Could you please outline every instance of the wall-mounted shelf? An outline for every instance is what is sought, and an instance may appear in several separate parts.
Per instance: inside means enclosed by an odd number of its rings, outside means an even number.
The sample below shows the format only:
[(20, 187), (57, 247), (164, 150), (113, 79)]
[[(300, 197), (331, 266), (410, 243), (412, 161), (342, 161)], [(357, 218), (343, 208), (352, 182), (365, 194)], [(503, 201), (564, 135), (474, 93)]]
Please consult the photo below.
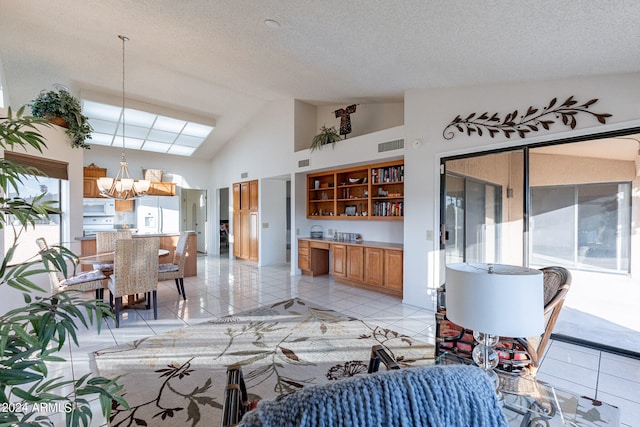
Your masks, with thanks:
[(402, 220), (404, 215), (404, 161), (394, 161), (310, 174), (307, 175), (307, 219), (368, 220)]

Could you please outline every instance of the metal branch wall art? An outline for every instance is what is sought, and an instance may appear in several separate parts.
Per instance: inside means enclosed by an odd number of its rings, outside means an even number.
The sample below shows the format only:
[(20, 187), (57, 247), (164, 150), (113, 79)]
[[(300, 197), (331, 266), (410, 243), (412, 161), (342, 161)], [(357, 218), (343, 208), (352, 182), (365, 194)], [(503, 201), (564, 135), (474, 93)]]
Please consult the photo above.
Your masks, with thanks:
[(443, 137), (448, 140), (452, 139), (455, 135), (455, 130), (470, 135), (476, 133), (481, 137), (485, 131), (493, 138), (496, 134), (503, 133), (505, 137), (510, 138), (512, 134), (517, 134), (524, 139), (529, 133), (538, 131), (542, 128), (546, 130), (557, 120), (561, 120), (563, 125), (568, 126), (573, 130), (576, 126), (576, 116), (581, 112), (595, 117), (601, 124), (605, 124), (607, 119), (612, 114), (604, 113), (595, 113), (588, 108), (596, 103), (598, 99), (592, 99), (580, 105), (572, 95), (561, 104), (557, 105), (557, 98), (553, 98), (546, 107), (540, 109), (530, 106), (524, 114), (519, 114), (518, 109), (501, 118), (498, 112), (490, 115), (487, 111), (479, 115), (472, 113), (464, 119), (459, 115), (448, 124), (443, 131)]

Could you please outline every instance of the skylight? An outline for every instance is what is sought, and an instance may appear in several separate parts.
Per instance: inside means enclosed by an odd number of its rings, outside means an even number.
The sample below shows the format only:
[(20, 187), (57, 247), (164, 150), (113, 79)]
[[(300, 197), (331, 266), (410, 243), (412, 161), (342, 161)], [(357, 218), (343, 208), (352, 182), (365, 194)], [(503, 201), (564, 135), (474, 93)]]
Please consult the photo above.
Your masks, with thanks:
[[(190, 156), (202, 143), (215, 127), (147, 112), (126, 107), (125, 114), (125, 121), (126, 127), (124, 145), (126, 149), (134, 149), (185, 156)], [(89, 122), (93, 129), (92, 136), (88, 143), (98, 145), (122, 147), (122, 107), (87, 100), (83, 100), (83, 114), (89, 118)]]

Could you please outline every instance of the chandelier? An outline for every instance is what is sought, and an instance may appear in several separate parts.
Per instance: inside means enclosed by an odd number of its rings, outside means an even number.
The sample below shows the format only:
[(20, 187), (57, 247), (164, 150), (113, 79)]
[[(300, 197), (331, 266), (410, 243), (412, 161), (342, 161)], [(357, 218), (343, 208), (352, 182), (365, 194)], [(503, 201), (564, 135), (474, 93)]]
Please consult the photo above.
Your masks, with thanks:
[(98, 188), (102, 196), (114, 199), (125, 200), (133, 199), (145, 196), (149, 190), (150, 184), (150, 180), (135, 180), (130, 177), (128, 166), (124, 152), (125, 148), (125, 74), (125, 43), (129, 38), (122, 35), (117, 35), (122, 41), (122, 138), (122, 149), (120, 167), (115, 178), (104, 177), (97, 180)]

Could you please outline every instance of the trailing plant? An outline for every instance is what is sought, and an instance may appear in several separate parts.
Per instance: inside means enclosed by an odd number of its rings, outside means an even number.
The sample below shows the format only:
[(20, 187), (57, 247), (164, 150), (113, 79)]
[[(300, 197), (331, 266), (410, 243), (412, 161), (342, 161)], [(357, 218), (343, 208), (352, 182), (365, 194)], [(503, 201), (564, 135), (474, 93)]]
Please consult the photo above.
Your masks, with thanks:
[[(33, 256), (29, 261), (12, 266), (12, 260), (21, 234), (41, 220), (60, 212), (54, 201), (44, 201), (45, 192), (28, 201), (19, 196), (9, 197), (10, 191), (17, 194), (24, 176), (40, 172), (31, 167), (26, 167), (6, 159), (0, 159), (0, 227), (5, 233), (13, 233), (13, 244), (7, 245), (0, 268), (0, 286), (9, 286), (23, 293), (24, 305), (0, 315), (0, 409), (0, 426), (52, 426), (53, 422), (45, 415), (46, 411), (65, 412), (67, 426), (90, 425), (92, 413), (88, 398), (98, 396), (104, 416), (108, 419), (114, 401), (126, 407), (127, 403), (119, 394), (121, 387), (116, 380), (87, 374), (79, 378), (50, 377), (47, 363), (66, 361), (57, 354), (70, 341), (78, 345), (77, 331), (80, 325), (87, 327), (95, 322), (99, 334), (103, 318), (112, 316), (109, 305), (101, 301), (83, 299), (67, 291), (51, 296), (43, 296), (34, 292), (46, 292), (32, 280), (36, 276), (48, 273), (45, 260), (66, 277), (75, 273), (78, 257), (64, 246), (54, 246)], [(0, 148), (10, 150), (32, 147), (41, 153), (47, 145), (37, 126), (51, 126), (45, 119), (25, 116), (23, 107), (15, 115), (9, 107), (7, 117), (0, 118)]]
[(336, 142), (342, 139), (334, 126), (328, 128), (323, 125), (320, 129), (320, 133), (316, 135), (313, 139), (310, 147), (312, 152), (317, 149), (321, 149), (325, 145), (332, 143), (335, 148), (335, 142)]
[[(66, 123), (67, 129), (66, 134), (70, 136), (72, 147), (90, 149), (90, 145), (84, 141), (91, 138), (92, 129), (88, 121), (88, 117), (82, 114), (81, 105), (78, 99), (69, 93), (66, 89), (59, 88), (55, 90), (45, 91), (41, 91), (37, 98), (32, 101), (30, 105), (33, 116), (50, 120), (59, 117)], [(64, 127), (66, 124), (60, 124)]]

